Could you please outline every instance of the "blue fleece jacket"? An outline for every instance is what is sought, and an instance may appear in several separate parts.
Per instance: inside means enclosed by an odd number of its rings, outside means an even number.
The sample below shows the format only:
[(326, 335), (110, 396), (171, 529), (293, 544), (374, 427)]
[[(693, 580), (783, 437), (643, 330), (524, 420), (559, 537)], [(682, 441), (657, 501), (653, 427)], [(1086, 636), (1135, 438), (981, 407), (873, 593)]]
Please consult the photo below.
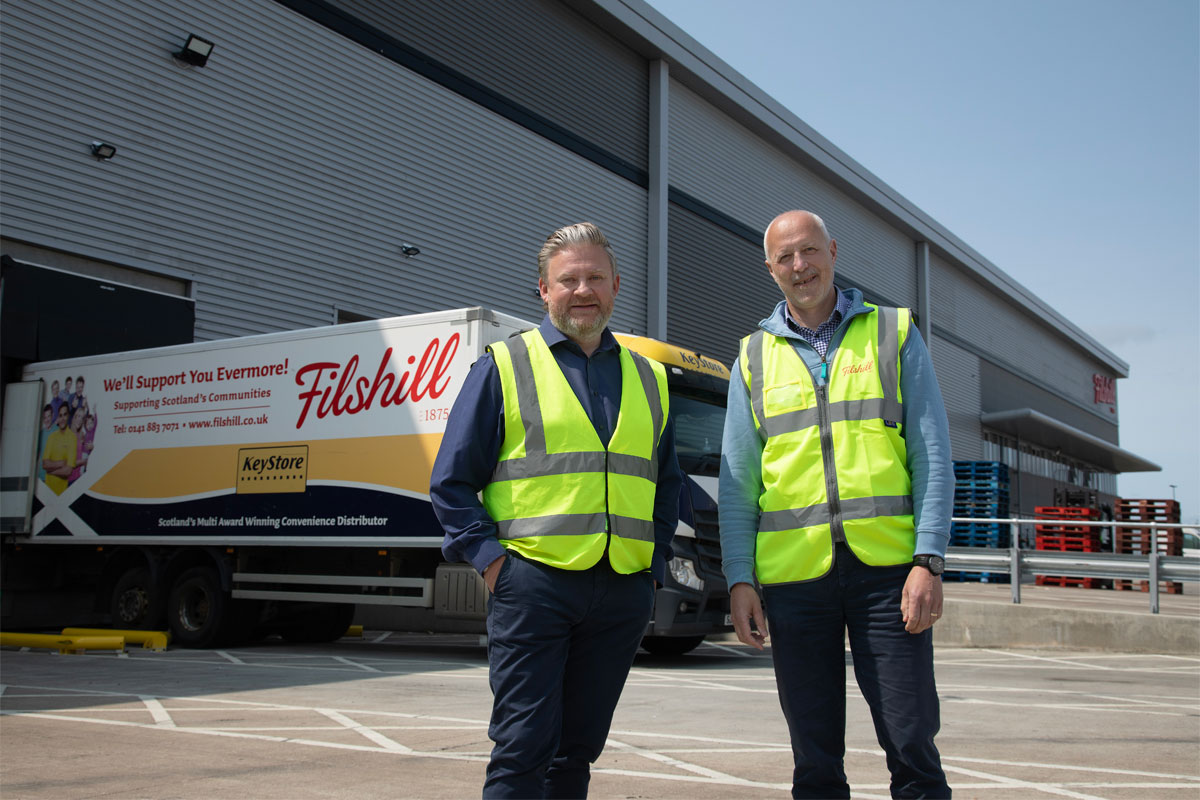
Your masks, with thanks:
[[(900, 386), (903, 405), (903, 430), (913, 494), (916, 535), (915, 553), (944, 555), (949, 541), (954, 487), (954, 478), (948, 425), (944, 405), (928, 349), (914, 324), (900, 350)], [(762, 489), (761, 460), (763, 445), (754, 424), (748, 389), (741, 377), (740, 365), (735, 361), (732, 371), (722, 449), (718, 503), (724, 575), (730, 587), (740, 582), (753, 583), (755, 547), (759, 513), (758, 501)], [(779, 302), (771, 316), (758, 324), (766, 332), (788, 338), (809, 368), (815, 385), (827, 383), (820, 377), (822, 360), (814, 348), (786, 324), (786, 301)], [(875, 312), (864, 304), (860, 290), (847, 289), (852, 306), (834, 334), (825, 358), (831, 362), (852, 317)]]

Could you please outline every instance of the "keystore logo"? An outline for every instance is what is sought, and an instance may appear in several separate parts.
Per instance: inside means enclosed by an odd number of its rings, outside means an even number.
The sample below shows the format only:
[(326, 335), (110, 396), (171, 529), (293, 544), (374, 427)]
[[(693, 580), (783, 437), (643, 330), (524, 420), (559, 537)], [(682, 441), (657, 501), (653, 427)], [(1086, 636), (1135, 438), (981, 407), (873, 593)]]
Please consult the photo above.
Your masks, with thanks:
[(307, 490), (308, 445), (292, 446), (257, 448), (243, 448), (238, 451), (238, 463), (236, 492), (240, 494), (261, 493), (301, 493)]

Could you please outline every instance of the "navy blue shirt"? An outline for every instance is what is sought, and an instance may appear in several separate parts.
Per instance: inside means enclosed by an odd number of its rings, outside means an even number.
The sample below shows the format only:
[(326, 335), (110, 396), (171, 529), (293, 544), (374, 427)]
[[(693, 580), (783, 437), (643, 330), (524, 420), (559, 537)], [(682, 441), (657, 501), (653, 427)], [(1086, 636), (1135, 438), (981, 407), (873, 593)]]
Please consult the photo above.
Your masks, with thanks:
[[(491, 480), (504, 436), (503, 392), (496, 365), (489, 352), (474, 363), (455, 401), (431, 475), (430, 498), (445, 535), (441, 551), (450, 562), (468, 561), (480, 572), (506, 552), (498, 539), (496, 526), (477, 495)], [(600, 345), (589, 357), (563, 333), (554, 327), (547, 315), (538, 329), (606, 448), (615, 428), (621, 402), (620, 346), (607, 328), (603, 331)], [(673, 423), (669, 419), (658, 446), (658, 479), (654, 507), (655, 546), (651, 569), (656, 581), (663, 582), (666, 563), (672, 556), (670, 542), (677, 528), (679, 495), (682, 479), (676, 456)]]

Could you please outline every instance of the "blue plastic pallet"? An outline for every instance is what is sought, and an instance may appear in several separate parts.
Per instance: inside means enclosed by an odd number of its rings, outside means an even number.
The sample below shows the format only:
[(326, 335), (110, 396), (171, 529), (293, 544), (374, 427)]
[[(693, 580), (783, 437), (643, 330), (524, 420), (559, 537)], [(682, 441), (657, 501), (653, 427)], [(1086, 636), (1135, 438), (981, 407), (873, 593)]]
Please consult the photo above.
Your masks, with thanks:
[[(1009, 506), (1005, 504), (983, 504), (975, 505), (955, 504), (951, 515), (955, 517), (999, 518), (1009, 518)], [(954, 523), (958, 524), (971, 524), (969, 523)]]
[(997, 487), (1008, 490), (1012, 482), (1006, 478), (988, 477), (976, 476), (974, 477), (956, 477), (955, 483), (956, 487), (977, 488)]
[(966, 523), (956, 522), (952, 524), (951, 535), (959, 533), (967, 534), (970, 533), (1007, 534), (1011, 527), (1005, 523)]
[(1009, 497), (1010, 493), (1008, 489), (973, 487), (969, 488), (963, 487), (956, 487), (954, 493), (956, 499), (961, 498), (971, 499), (984, 498), (1002, 498), (1006, 501)]
[(954, 461), (953, 465), (956, 471), (961, 470), (982, 470), (989, 469), (997, 471), (1008, 471), (1009, 465), (1004, 462), (996, 461)]

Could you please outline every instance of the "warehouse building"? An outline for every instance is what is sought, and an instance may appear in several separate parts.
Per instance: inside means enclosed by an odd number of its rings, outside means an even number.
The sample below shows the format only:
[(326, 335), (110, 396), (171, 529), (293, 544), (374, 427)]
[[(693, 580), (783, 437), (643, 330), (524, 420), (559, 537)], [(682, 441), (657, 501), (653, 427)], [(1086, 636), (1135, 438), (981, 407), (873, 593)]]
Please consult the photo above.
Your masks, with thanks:
[(839, 282), (862, 288), (870, 301), (911, 307), (931, 348), (950, 416), (955, 460), (1005, 461), (1012, 470), (1013, 510), (1029, 514), (1036, 505), (1112, 504), (1118, 473), (1159, 468), (1119, 446), (1117, 381), (1128, 374), (1127, 364), (1004, 273), (640, 0), (167, 0), (157, 2), (30, 0), (0, 7), (3, 64), (1, 127), (4, 381), (30, 361), (183, 341), (204, 340), (480, 304), (528, 319), (540, 319), (534, 256), (546, 233), (565, 223), (593, 219), (611, 236), (622, 270), (622, 293), (613, 328), (665, 338), (730, 363), (738, 342), (779, 298), (762, 262), (762, 230), (778, 212), (799, 206), (820, 212), (839, 243)]

